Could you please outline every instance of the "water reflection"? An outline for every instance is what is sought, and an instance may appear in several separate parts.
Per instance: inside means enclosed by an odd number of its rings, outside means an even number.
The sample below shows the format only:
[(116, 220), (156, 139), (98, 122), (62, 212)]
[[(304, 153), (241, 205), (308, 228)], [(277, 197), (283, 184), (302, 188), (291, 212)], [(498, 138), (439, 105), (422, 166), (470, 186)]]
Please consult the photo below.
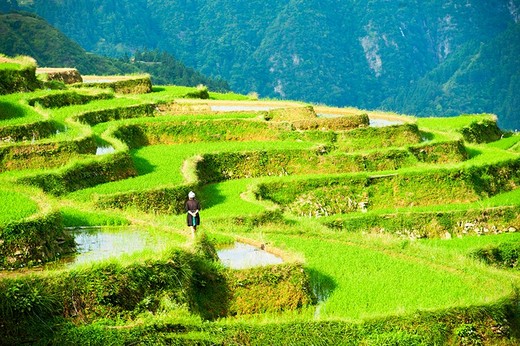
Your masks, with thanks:
[(232, 248), (226, 248), (218, 251), (217, 253), (220, 260), (227, 267), (234, 269), (244, 269), (258, 266), (262, 266), (283, 263), (283, 260), (279, 257), (253, 246), (246, 244), (237, 242)]
[(81, 230), (73, 230), (72, 233), (77, 244), (77, 254), (70, 259), (70, 262), (74, 264), (87, 263), (120, 256), (124, 254), (131, 254), (157, 245), (157, 240), (147, 235), (146, 232), (139, 230), (130, 230), (126, 229), (122, 230), (92, 229), (83, 229)]
[(102, 155), (106, 154), (113, 153), (115, 152), (115, 148), (111, 146), (106, 146), (102, 147), (97, 147), (96, 151), (96, 155)]
[(372, 127), (385, 127), (387, 126), (400, 125), (404, 123), (401, 121), (395, 120), (391, 120), (374, 118), (370, 118), (370, 122), (369, 126)]

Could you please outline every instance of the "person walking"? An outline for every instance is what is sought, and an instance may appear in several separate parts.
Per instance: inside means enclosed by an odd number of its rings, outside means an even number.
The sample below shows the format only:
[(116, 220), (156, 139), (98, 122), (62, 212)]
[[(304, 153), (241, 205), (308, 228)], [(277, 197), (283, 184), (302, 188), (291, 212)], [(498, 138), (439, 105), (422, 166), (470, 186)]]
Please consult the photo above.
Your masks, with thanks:
[(193, 237), (195, 237), (196, 229), (199, 224), (200, 226), (200, 211), (201, 207), (199, 201), (195, 199), (195, 193), (191, 190), (188, 195), (188, 201), (186, 202), (185, 207), (187, 214), (187, 224), (191, 231)]

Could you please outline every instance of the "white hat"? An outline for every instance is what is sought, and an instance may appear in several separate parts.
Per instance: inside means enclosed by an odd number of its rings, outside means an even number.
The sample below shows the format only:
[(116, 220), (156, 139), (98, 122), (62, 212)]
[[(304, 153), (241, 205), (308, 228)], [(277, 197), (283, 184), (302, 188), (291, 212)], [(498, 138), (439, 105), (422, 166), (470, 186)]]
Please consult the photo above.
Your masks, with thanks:
[(190, 191), (188, 195), (189, 198), (194, 198), (195, 197), (195, 193), (192, 191)]

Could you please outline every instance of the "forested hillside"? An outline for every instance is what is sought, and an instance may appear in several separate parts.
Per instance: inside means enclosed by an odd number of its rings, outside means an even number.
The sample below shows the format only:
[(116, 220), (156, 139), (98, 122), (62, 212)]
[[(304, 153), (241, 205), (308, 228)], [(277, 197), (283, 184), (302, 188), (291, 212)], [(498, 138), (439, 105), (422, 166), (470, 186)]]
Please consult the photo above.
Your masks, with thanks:
[(2, 11), (17, 7), (39, 14), (89, 51), (112, 56), (130, 55), (136, 50), (166, 50), (184, 63), (207, 75), (227, 80), (233, 90), (245, 93), (256, 91), (263, 97), (295, 99), (341, 106), (350, 105), (365, 108), (380, 108), (421, 115), (453, 115), (463, 113), (489, 112), (498, 114), (500, 125), (506, 128), (520, 128), (518, 109), (520, 89), (520, 73), (518, 27), (520, 0), (387, 1), (383, 0), (366, 1), (350, 0), (341, 1), (291, 0), (266, 2), (255, 0), (242, 1), (204, 0), (179, 1), (155, 0), (49, 0), (11, 1), (3, 0)]
[(157, 84), (173, 84), (191, 86), (203, 84), (216, 91), (227, 91), (229, 87), (226, 82), (209, 78), (191, 68), (187, 67), (167, 52), (153, 51), (144, 51), (134, 52), (134, 59), (120, 58), (108, 58), (86, 52), (81, 46), (50, 25), (40, 17), (26, 13), (11, 13), (7, 14), (0, 14), (0, 53), (10, 56), (27, 55), (35, 58), (40, 67), (75, 67), (83, 74), (98, 74), (103, 75), (110, 74), (149, 73), (152, 77), (153, 82)]

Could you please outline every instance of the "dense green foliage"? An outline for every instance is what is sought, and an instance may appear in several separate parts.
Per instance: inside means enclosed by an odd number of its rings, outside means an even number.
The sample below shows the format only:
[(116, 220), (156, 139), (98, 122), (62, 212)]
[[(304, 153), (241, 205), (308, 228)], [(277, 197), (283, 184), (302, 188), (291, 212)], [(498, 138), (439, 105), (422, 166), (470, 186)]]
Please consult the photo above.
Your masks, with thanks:
[(520, 243), (502, 243), (497, 246), (489, 246), (489, 247), (476, 250), (473, 252), (473, 256), (482, 260), (489, 264), (500, 266), (498, 267), (513, 268), (518, 269), (518, 264), (520, 252)]
[[(206, 75), (227, 80), (233, 90), (244, 93), (255, 91), (262, 96), (295, 99), (340, 106), (349, 105), (370, 109), (378, 107), (423, 116), (491, 112), (499, 115), (499, 125), (509, 129), (520, 128), (520, 122), (516, 112), (519, 107), (519, 41), (518, 0), (500, 0), (492, 2), (442, 1), (330, 1), (272, 1), (269, 6), (258, 0), (240, 2), (195, 0), (189, 2), (160, 0), (107, 2), (103, 0), (16, 1), (20, 6), (8, 5), (37, 13), (89, 51), (111, 56), (129, 56), (136, 50), (161, 48)], [(138, 53), (136, 60), (143, 59), (150, 68), (164, 69), (157, 62), (165, 63), (161, 53)]]
[[(153, 83), (158, 84), (174, 84), (192, 86), (203, 84), (214, 90), (225, 91), (230, 89), (227, 83), (221, 80), (207, 77), (181, 63), (170, 54), (163, 51), (147, 51), (137, 52), (133, 60), (113, 59), (87, 53), (77, 42), (83, 42), (77, 38), (73, 38), (75, 42), (68, 38), (61, 32), (55, 29), (41, 18), (24, 12), (4, 14), (0, 13), (0, 52), (9, 56), (26, 55), (34, 57), (38, 65), (44, 67), (73, 67), (78, 69), (81, 74), (103, 75), (133, 73), (147, 73), (153, 76)], [(6, 79), (5, 72), (0, 69), (2, 84)], [(2, 90), (0, 83), (0, 95)], [(107, 52), (97, 52), (102, 54)], [(20, 90), (29, 90), (25, 88)]]

